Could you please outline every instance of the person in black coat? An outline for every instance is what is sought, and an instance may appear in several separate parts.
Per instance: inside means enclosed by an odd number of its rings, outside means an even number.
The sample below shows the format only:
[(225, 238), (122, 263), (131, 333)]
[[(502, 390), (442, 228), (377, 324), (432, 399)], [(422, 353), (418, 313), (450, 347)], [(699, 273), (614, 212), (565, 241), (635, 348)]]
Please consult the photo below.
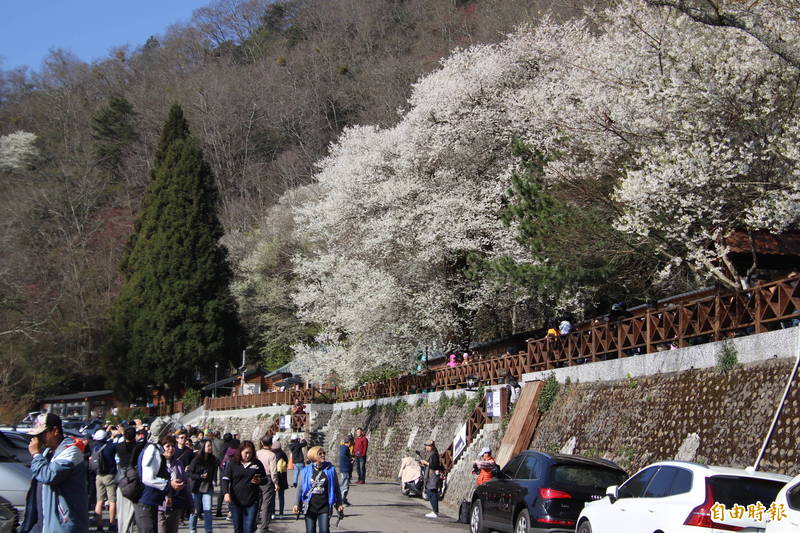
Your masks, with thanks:
[(425, 452), (420, 464), (425, 467), (424, 474), (424, 478), (425, 488), (428, 494), (432, 512), (424, 515), (429, 518), (437, 518), (439, 513), (438, 500), (439, 477), (437, 471), (441, 469), (440, 457), (434, 441), (429, 439), (425, 444)]
[(234, 533), (251, 533), (255, 531), (258, 508), (261, 495), (260, 486), (266, 484), (269, 480), (263, 465), (256, 457), (254, 444), (247, 440), (242, 442), (237, 451), (227, 463), (223, 472), (222, 481), (222, 491), (224, 495), (224, 501), (229, 504), (234, 529)]
[(272, 449), (276, 456), (279, 483), (276, 490), (278, 505), (278, 515), (283, 515), (285, 507), (285, 491), (289, 488), (288, 479), (288, 474), (287, 469), (289, 458), (283, 450), (280, 441), (274, 439)]
[(188, 467), (188, 475), (192, 482), (192, 490), (194, 502), (194, 511), (189, 520), (189, 530), (193, 532), (197, 530), (198, 516), (202, 514), (206, 533), (211, 533), (213, 529), (212, 505), (214, 488), (215, 474), (218, 467), (218, 461), (213, 452), (213, 445), (211, 440), (205, 439), (201, 443), (201, 448)]

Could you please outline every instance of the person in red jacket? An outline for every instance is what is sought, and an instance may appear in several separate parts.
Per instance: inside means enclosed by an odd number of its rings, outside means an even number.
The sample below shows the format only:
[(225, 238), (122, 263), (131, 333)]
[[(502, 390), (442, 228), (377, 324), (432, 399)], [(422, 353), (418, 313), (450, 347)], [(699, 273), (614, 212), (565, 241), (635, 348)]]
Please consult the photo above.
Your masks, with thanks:
[(353, 448), (353, 456), (355, 459), (355, 464), (358, 477), (356, 484), (365, 484), (366, 466), (366, 462), (368, 446), (368, 440), (364, 434), (362, 428), (356, 428), (356, 436)]

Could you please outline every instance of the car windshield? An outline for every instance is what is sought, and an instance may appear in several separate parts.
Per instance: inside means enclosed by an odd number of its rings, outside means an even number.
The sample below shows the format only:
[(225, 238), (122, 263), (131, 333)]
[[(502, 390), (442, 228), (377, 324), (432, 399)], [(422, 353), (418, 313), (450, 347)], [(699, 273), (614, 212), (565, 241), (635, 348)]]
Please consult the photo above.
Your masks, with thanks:
[(572, 485), (602, 491), (612, 485), (618, 485), (626, 479), (626, 473), (598, 466), (578, 464), (558, 464), (553, 467), (552, 472), (552, 479), (554, 483)]
[(735, 476), (712, 476), (709, 480), (715, 502), (722, 503), (727, 507), (731, 507), (736, 504), (746, 506), (761, 502), (764, 506), (769, 507), (776, 497), (778, 492), (784, 487), (786, 482)]

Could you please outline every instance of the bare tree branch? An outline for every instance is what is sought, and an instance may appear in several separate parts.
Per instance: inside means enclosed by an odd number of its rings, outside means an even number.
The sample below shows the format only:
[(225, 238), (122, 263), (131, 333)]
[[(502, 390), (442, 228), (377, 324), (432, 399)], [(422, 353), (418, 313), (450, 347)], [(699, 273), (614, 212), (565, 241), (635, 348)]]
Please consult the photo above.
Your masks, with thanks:
[(649, 5), (660, 7), (671, 7), (683, 13), (698, 22), (712, 26), (736, 28), (748, 34), (760, 42), (767, 48), (795, 68), (800, 70), (800, 49), (792, 43), (788, 42), (778, 33), (766, 25), (758, 14), (750, 10), (755, 4), (742, 7), (736, 10), (724, 8), (720, 3), (703, 0), (646, 0)]

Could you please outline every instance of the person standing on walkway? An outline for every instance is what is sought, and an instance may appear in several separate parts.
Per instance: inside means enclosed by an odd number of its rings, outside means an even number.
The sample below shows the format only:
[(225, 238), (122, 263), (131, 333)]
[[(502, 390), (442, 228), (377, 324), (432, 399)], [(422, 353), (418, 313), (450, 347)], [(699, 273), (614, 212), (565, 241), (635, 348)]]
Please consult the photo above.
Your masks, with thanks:
[(355, 458), (355, 464), (358, 476), (357, 484), (365, 484), (367, 454), (368, 448), (368, 440), (362, 428), (357, 428), (355, 442), (354, 440), (353, 454)]
[(117, 467), (115, 458), (117, 445), (110, 441), (108, 431), (99, 428), (93, 435), (89, 467), (95, 474), (96, 497), (95, 514), (97, 532), (103, 532), (102, 524), (104, 504), (108, 501), (109, 526), (112, 530), (116, 528), (117, 489), (116, 479)]
[(140, 478), (144, 486), (142, 494), (135, 506), (134, 513), (135, 520), (139, 533), (156, 533), (158, 529), (158, 507), (164, 502), (169, 488), (175, 491), (183, 489), (184, 484), (179, 480), (171, 478), (164, 455), (163, 442), (167, 442), (167, 438), (171, 438), (174, 422), (168, 417), (163, 416), (156, 419), (151, 426), (151, 431), (147, 443), (139, 454), (137, 461)]
[(305, 509), (305, 519), (306, 533), (330, 533), (330, 519), (333, 507), (342, 514), (344, 510), (341, 500), (340, 489), (335, 469), (332, 464), (326, 461), (326, 451), (318, 446), (309, 449), (308, 456), (311, 464), (304, 470), (297, 493), (297, 500), (293, 510), (297, 516)]
[(189, 482), (183, 463), (178, 456), (177, 442), (175, 437), (168, 435), (162, 439), (164, 463), (171, 482), (167, 489), (166, 496), (158, 507), (158, 533), (177, 533), (182, 517), (192, 508), (192, 495), (189, 489)]
[(268, 481), (267, 475), (261, 462), (256, 458), (254, 444), (250, 441), (244, 440), (226, 465), (222, 478), (222, 491), (224, 495), (224, 501), (229, 504), (234, 533), (254, 533), (261, 492), (259, 487)]
[(285, 492), (288, 488), (288, 458), (286, 454), (282, 449), (282, 446), (279, 440), (274, 440), (272, 448), (274, 453), (276, 454), (276, 466), (278, 478), (278, 483), (276, 490), (278, 505), (278, 515), (281, 516), (284, 514), (285, 506)]
[(213, 519), (212, 515), (215, 478), (218, 467), (218, 462), (213, 452), (213, 442), (207, 439), (202, 441), (200, 450), (191, 463), (187, 472), (192, 482), (192, 493), (194, 501), (194, 511), (189, 520), (189, 533), (196, 533), (198, 517), (202, 514), (206, 533), (213, 533)]
[(339, 471), (341, 478), (340, 488), (341, 488), (342, 503), (349, 506), (350, 504), (347, 498), (353, 470), (353, 459), (351, 451), (354, 441), (353, 437), (351, 435), (347, 435), (339, 448)]
[[(223, 462), (233, 437), (231, 433), (225, 433), (222, 439), (219, 439), (217, 433), (217, 438), (214, 439), (214, 454), (218, 461), (219, 467), (218, 474), (218, 478), (221, 486), (221, 481), (222, 471), (225, 466)], [(215, 515), (218, 519), (222, 517), (222, 507), (224, 494), (220, 491), (217, 498), (216, 512)]]
[(433, 512), (424, 515), (428, 518), (437, 518), (439, 513), (438, 500), (439, 478), (437, 471), (441, 468), (440, 457), (434, 441), (429, 439), (425, 443), (425, 452), (420, 463), (425, 469), (423, 478), (425, 488), (429, 497), (429, 501)]
[(261, 533), (266, 533), (269, 529), (270, 520), (274, 513), (276, 490), (279, 483), (277, 469), (277, 456), (272, 450), (272, 446), (273, 440), (271, 435), (265, 435), (260, 441), (260, 448), (256, 453), (256, 457), (262, 464), (267, 475), (267, 482), (261, 486), (260, 513), (260, 529)]
[[(136, 429), (132, 426), (128, 426), (123, 433), (123, 442), (116, 446), (117, 479), (126, 474), (131, 467), (135, 470), (136, 466), (131, 460), (133, 455), (134, 449), (137, 445), (136, 440)], [(128, 533), (129, 529), (133, 523), (134, 509), (134, 503), (123, 495), (118, 483), (116, 494), (117, 508), (117, 517), (118, 533)]]
[(64, 436), (61, 419), (55, 413), (39, 414), (33, 428), (28, 433), (33, 436), (28, 446), (28, 450), (32, 457), (31, 468), (32, 476), (31, 485), (26, 501), (24, 520), (20, 531), (31, 531), (37, 523), (41, 525), (41, 531), (48, 533), (84, 533), (88, 531), (88, 517), (87, 464), (84, 458), (83, 443)]
[(299, 478), (302, 474), (302, 471), (305, 465), (305, 456), (303, 450), (308, 444), (304, 437), (302, 439), (296, 434), (292, 434), (292, 439), (289, 445), (290, 452), (292, 456), (292, 460), (294, 467), (294, 478), (293, 487), (297, 487)]

